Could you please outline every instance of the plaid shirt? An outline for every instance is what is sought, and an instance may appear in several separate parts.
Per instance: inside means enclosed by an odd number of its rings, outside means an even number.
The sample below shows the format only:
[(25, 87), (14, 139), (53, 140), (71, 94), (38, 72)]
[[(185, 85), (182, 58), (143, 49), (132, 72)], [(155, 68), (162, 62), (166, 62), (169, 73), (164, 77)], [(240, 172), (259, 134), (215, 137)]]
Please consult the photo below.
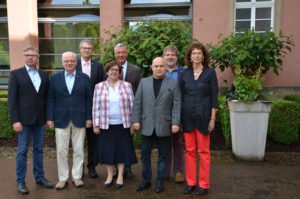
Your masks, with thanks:
[[(93, 125), (94, 127), (99, 126), (101, 130), (102, 129), (108, 129), (109, 127), (109, 98), (108, 100), (109, 94), (109, 86), (107, 81), (102, 81), (104, 82), (98, 83), (95, 87), (93, 101)], [(131, 85), (130, 83), (120, 80), (119, 80), (116, 86), (118, 86), (119, 92), (119, 101), (120, 105), (123, 124), (124, 129), (125, 128), (130, 128), (133, 102), (134, 97)]]

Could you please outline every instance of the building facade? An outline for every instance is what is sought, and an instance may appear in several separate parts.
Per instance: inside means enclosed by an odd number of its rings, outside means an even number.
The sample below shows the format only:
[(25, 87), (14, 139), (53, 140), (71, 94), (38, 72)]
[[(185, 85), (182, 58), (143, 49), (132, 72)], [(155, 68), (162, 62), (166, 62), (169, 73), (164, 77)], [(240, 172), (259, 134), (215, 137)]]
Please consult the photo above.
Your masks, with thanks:
[[(130, 22), (142, 20), (148, 20), (152, 17), (157, 17), (163, 20), (173, 20), (190, 21), (193, 27), (192, 31), (193, 37), (206, 44), (211, 43), (217, 43), (219, 34), (228, 35), (232, 32), (239, 32), (252, 28), (259, 32), (271, 30), (277, 32), (282, 30), (285, 35), (292, 35), (295, 42), (292, 52), (284, 56), (283, 69), (277, 76), (270, 72), (266, 76), (265, 86), (271, 88), (282, 95), (300, 93), (300, 68), (298, 64), (300, 60), (300, 16), (297, 12), (300, 8), (300, 0), (191, 0), (158, 0), (154, 1), (146, 0), (134, 0), (128, 1), (118, 0), (14, 0), (0, 0), (0, 75), (1, 79), (0, 83), (4, 88), (7, 83), (10, 70), (21, 67), (23, 63), (22, 50), (29, 45), (37, 46), (40, 51), (40, 67), (44, 69), (59, 70), (61, 66), (60, 57), (62, 52), (71, 50), (79, 53), (78, 48), (81, 39), (91, 39), (95, 45), (99, 45), (100, 38), (105, 39), (111, 35), (107, 31), (114, 32)], [(231, 83), (232, 77), (231, 70), (223, 72), (218, 71), (219, 87), (226, 87)], [(226, 78), (228, 83), (223, 82)]]

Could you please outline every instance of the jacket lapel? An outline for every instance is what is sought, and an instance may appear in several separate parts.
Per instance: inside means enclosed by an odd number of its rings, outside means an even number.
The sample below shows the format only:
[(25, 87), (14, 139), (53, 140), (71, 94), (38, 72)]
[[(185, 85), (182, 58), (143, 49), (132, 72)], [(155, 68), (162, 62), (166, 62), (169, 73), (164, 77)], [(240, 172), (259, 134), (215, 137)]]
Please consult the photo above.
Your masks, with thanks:
[(75, 91), (76, 87), (78, 84), (80, 78), (78, 73), (76, 73), (73, 87), (71, 92), (71, 96), (76, 90)]
[(66, 90), (64, 91), (70, 95), (67, 87), (65, 76), (65, 71), (64, 71), (60, 73), (62, 74), (60, 76), (61, 82), (63, 82), (63, 86), (64, 88), (62, 89)]
[(158, 99), (164, 94), (165, 90), (167, 87), (166, 85), (168, 84), (168, 80), (167, 77), (165, 77), (162, 82), (162, 84), (157, 97), (156, 100), (160, 100)]
[(24, 67), (22, 71), (23, 75), (21, 75), (25, 78), (25, 82), (30, 82), (29, 85), (30, 83), (30, 88), (36, 93), (37, 93), (31, 79), (25, 66)]

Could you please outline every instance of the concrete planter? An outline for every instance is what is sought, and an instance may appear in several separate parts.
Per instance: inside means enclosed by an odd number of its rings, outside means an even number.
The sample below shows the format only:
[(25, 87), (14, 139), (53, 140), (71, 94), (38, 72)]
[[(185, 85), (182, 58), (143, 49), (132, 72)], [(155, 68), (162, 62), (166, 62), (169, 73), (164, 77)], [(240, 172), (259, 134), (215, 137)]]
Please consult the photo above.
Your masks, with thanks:
[(271, 101), (259, 101), (249, 104), (237, 101), (238, 100), (233, 100), (228, 102), (230, 113), (231, 130), (232, 142), (232, 149), (235, 156), (239, 159), (251, 161), (262, 161), (264, 158), (267, 133), (269, 114), (271, 110)]

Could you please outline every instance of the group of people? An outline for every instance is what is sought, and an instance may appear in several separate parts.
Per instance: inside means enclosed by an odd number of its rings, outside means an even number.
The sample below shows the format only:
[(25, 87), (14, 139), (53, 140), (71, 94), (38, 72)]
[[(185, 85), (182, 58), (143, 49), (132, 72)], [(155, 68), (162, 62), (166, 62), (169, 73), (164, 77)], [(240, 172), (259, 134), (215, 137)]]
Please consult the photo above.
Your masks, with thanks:
[[(18, 136), (18, 149), (16, 161), (17, 188), (20, 193), (25, 194), (29, 192), (25, 182), (27, 155), (30, 137), (32, 134), (33, 158), (33, 172), (36, 183), (46, 188), (54, 187), (44, 176), (43, 163), (43, 150), (44, 124), (55, 129), (56, 148), (57, 154), (58, 182), (55, 186), (58, 190), (64, 189), (68, 182), (69, 176), (68, 158), (69, 142), (71, 138), (73, 152), (72, 181), (76, 187), (81, 187), (85, 184), (82, 180), (84, 168), (84, 152), (85, 134), (87, 138), (88, 156), (87, 165), (89, 177), (94, 178), (98, 176), (95, 167), (99, 164), (106, 165), (107, 175), (103, 187), (108, 188), (112, 186), (116, 177), (115, 190), (123, 187), (124, 182), (123, 177), (132, 179), (131, 165), (137, 163), (132, 136), (135, 132), (140, 132), (142, 139), (141, 147), (142, 179), (136, 190), (141, 191), (151, 186), (152, 177), (151, 160), (151, 151), (155, 142), (158, 150), (157, 175), (154, 191), (158, 193), (164, 191), (164, 183), (173, 173), (175, 182), (180, 183), (186, 180), (187, 184), (183, 194), (189, 194), (196, 190), (196, 195), (203, 195), (207, 193), (210, 186), (210, 134), (214, 129), (215, 125), (218, 89), (216, 73), (209, 65), (209, 58), (205, 47), (200, 43), (194, 43), (186, 50), (185, 57), (186, 68), (177, 65), (178, 51), (175, 46), (166, 46), (163, 52), (163, 56), (154, 58), (151, 67), (153, 74), (149, 77), (141, 79), (141, 74), (139, 68), (127, 62), (127, 47), (123, 44), (117, 44), (114, 49), (115, 61), (108, 62), (105, 67), (92, 59), (93, 45), (90, 40), (84, 40), (79, 44), (81, 58), (77, 60), (75, 52), (64, 52), (62, 58), (63, 72), (59, 72), (51, 76), (49, 80), (46, 72), (37, 68), (39, 53), (35, 47), (29, 47), (24, 50), (25, 66), (12, 71), (9, 83), (9, 106), (11, 122)], [(197, 183), (197, 151), (200, 157), (199, 178)], [(183, 155), (184, 151), (183, 138), (185, 146), (185, 177)]]

